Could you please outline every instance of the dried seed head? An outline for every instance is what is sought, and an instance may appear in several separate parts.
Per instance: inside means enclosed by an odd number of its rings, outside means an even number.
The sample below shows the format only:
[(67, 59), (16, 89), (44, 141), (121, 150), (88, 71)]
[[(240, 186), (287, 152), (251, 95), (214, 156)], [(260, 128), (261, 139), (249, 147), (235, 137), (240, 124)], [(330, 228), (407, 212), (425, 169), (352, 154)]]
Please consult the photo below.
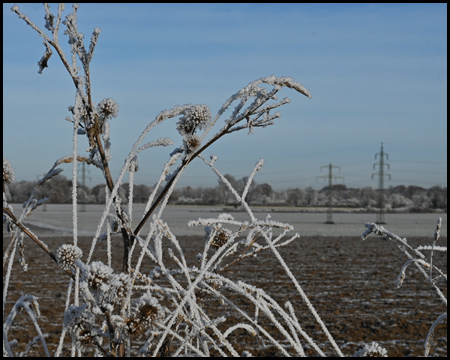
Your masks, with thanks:
[(211, 242), (211, 246), (213, 246), (219, 248), (226, 244), (232, 235), (232, 234), (231, 230), (222, 228), (220, 228), (216, 233)]
[(113, 271), (110, 267), (104, 264), (100, 261), (93, 261), (90, 265), (86, 265), (83, 269), (83, 273), (82, 280), (87, 282), (88, 286), (93, 289), (98, 290), (101, 286), (109, 281), (112, 275)]
[(86, 345), (90, 343), (93, 339), (99, 340), (98, 336), (98, 332), (94, 327), (94, 316), (87, 307), (87, 304), (84, 304), (80, 306), (70, 306), (68, 310), (66, 311), (64, 321), (64, 326), (68, 329), (68, 333), (75, 339), (78, 345)]
[(177, 124), (177, 128), (181, 135), (185, 135), (192, 134), (198, 129), (200, 130), (206, 127), (211, 121), (211, 113), (209, 107), (206, 105), (193, 105), (188, 108), (184, 111), (183, 115), (179, 120)]
[(201, 142), (200, 138), (196, 135), (186, 135), (184, 138), (184, 142), (186, 149), (187, 152), (191, 152), (194, 151), (200, 146)]
[(74, 264), (76, 260), (81, 258), (82, 254), (82, 250), (79, 248), (73, 245), (69, 244), (63, 244), (58, 248), (57, 253), (57, 257), (59, 266), (64, 270), (69, 270), (74, 267)]
[(100, 115), (102, 119), (109, 119), (117, 116), (119, 109), (119, 105), (111, 98), (106, 98), (108, 99), (103, 99), (97, 106), (97, 111), (99, 115)]
[(139, 307), (139, 311), (142, 316), (143, 317), (147, 319), (148, 318), (155, 317), (158, 311), (157, 307), (149, 304), (146, 304), (140, 308)]
[(127, 292), (130, 287), (131, 283), (131, 279), (129, 275), (124, 273), (121, 273), (117, 275), (115, 274), (113, 278), (113, 282), (115, 287), (116, 297), (118, 299), (124, 299), (127, 294)]
[(3, 190), (5, 190), (5, 185), (7, 185), (11, 184), (14, 180), (14, 170), (11, 165), (7, 158), (3, 157)]
[(128, 320), (126, 321), (129, 333), (133, 333), (140, 334), (144, 332), (155, 325), (155, 321), (163, 319), (163, 310), (157, 299), (153, 297), (148, 293), (143, 295), (133, 303), (132, 314)]

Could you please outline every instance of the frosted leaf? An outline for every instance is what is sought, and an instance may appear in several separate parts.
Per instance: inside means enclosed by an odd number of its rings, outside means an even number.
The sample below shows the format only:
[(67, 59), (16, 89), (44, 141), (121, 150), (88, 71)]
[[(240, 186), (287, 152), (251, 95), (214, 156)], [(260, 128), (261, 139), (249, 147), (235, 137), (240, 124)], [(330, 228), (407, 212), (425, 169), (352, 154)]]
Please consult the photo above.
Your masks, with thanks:
[(53, 169), (52, 169), (47, 173), (45, 177), (41, 179), (37, 182), (36, 186), (39, 186), (46, 181), (57, 175), (64, 170), (61, 168), (55, 168)]
[(99, 35), (101, 32), (101, 31), (97, 26), (92, 33), (91, 41), (88, 54), (87, 55), (86, 61), (89, 63), (91, 61), (94, 54), (94, 49), (97, 43)]
[(22, 295), (17, 301), (15, 305), (15, 306), (20, 312), (21, 308), (28, 307), (31, 309), (34, 314), (35, 317), (40, 317), (40, 314), (41, 315), (38, 301), (38, 297), (31, 295)]
[(308, 89), (307, 89), (301, 84), (295, 81), (294, 80), (293, 78), (289, 77), (278, 77), (278, 78), (273, 75), (262, 79), (261, 80), (265, 83), (273, 85), (284, 86), (291, 88), (303, 94), (309, 98), (313, 98), (312, 97)]
[(45, 47), (46, 45), (46, 50), (44, 54), (40, 60), (38, 61), (39, 69), (38, 73), (41, 75), (44, 69), (44, 68), (48, 67), (48, 62), (52, 54), (52, 51), (48, 43), (44, 42)]
[(45, 28), (50, 31), (53, 31), (54, 29), (54, 21), (55, 17), (50, 11), (50, 7), (48, 4), (44, 4), (44, 7), (46, 11), (46, 15), (44, 16), (45, 22), (46, 20)]

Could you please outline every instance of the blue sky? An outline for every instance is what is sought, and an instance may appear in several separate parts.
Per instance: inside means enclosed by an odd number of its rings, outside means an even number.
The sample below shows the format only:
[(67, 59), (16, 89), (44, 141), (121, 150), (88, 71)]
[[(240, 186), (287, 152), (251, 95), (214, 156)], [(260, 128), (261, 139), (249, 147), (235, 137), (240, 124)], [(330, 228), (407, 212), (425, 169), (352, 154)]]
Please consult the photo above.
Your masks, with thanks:
[[(254, 165), (262, 156), (266, 163), (255, 179), (257, 183), (269, 183), (276, 189), (312, 186), (319, 189), (327, 183), (318, 177), (327, 173), (321, 166), (331, 163), (340, 167), (340, 174), (348, 187), (378, 186), (374, 158), (383, 141), (392, 180), (386, 178), (385, 185), (447, 186), (447, 4), (105, 4), (80, 4), (78, 26), (88, 45), (94, 27), (102, 29), (91, 66), (94, 102), (111, 97), (120, 104), (119, 116), (111, 121), (112, 168), (113, 178), (117, 177), (124, 160), (143, 129), (160, 111), (184, 104), (208, 104), (214, 116), (226, 99), (253, 80), (271, 75), (292, 77), (311, 91), (313, 100), (291, 90), (283, 90), (278, 98), (289, 97), (291, 102), (280, 109), (281, 115), (274, 126), (256, 130), (252, 136), (246, 132), (230, 134), (208, 149), (204, 155), (218, 155), (218, 169), (239, 178), (249, 175)], [(41, 76), (37, 64), (44, 51), (41, 38), (10, 10), (12, 4), (3, 4), (3, 152), (13, 165), (17, 180), (32, 180), (50, 169), (55, 160), (72, 152), (72, 125), (64, 120), (75, 98), (74, 85), (55, 53)], [(175, 147), (146, 150), (139, 159), (140, 170), (136, 175), (136, 183), (154, 184), (171, 151), (183, 141), (175, 129), (176, 119), (171, 119), (149, 134), (148, 141), (171, 136)], [(216, 186), (218, 177), (200, 160), (196, 160), (185, 173), (179, 185)], [(44, 28), (44, 10), (41, 4), (17, 4), (40, 28)], [(88, 186), (103, 182), (98, 169), (90, 169)], [(67, 38), (60, 29), (60, 42), (68, 55)], [(70, 166), (66, 166), (63, 175), (71, 178)], [(84, 153), (87, 142), (82, 139), (80, 152)], [(67, 5), (64, 16), (73, 10)]]

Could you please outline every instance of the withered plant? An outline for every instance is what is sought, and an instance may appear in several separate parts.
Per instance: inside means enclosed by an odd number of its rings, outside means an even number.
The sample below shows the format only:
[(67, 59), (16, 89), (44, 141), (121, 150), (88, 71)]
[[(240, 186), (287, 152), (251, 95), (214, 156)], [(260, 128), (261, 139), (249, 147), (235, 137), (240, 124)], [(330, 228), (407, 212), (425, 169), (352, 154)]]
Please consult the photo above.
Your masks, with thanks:
[[(367, 229), (362, 236), (362, 240), (366, 240), (371, 234), (377, 235), (381, 239), (396, 246), (401, 253), (408, 259), (402, 267), (397, 279), (397, 288), (401, 287), (406, 276), (406, 271), (409, 265), (414, 264), (419, 272), (424, 276), (424, 280), (430, 285), (430, 290), (434, 291), (445, 307), (447, 307), (447, 299), (443, 292), (443, 288), (447, 281), (447, 274), (433, 263), (433, 256), (434, 252), (447, 252), (447, 246), (436, 246), (440, 236), (440, 232), (442, 224), (442, 218), (438, 218), (432, 244), (430, 245), (420, 245), (416, 247), (412, 247), (408, 242), (406, 238), (403, 238), (387, 230), (382, 226), (372, 223), (365, 223)], [(424, 356), (428, 356), (430, 352), (431, 343), (436, 326), (444, 322), (447, 317), (447, 312), (444, 312), (437, 317), (431, 326), (425, 340), (424, 351)], [(425, 255), (428, 251), (430, 256)]]
[[(24, 204), (22, 213), (17, 216), (6, 198), (5, 189), (15, 178), (9, 160), (3, 159), (3, 214), (11, 239), (3, 256), (4, 278), (3, 303), (3, 356), (26, 356), (32, 347), (41, 344), (47, 356), (61, 356), (64, 350), (74, 356), (93, 354), (97, 356), (250, 356), (254, 349), (239, 343), (234, 333), (245, 333), (257, 339), (259, 351), (270, 349), (278, 354), (304, 356), (307, 349), (323, 356), (331, 351), (342, 357), (342, 352), (278, 250), (299, 238), (291, 225), (267, 218), (259, 220), (245, 200), (257, 171), (263, 166), (263, 159), (257, 162), (242, 192), (236, 191), (217, 166), (217, 156), (204, 157), (205, 150), (225, 135), (240, 131), (247, 131), (272, 125), (281, 115), (273, 110), (288, 103), (289, 99), (278, 100), (276, 95), (283, 88), (290, 88), (310, 98), (309, 90), (291, 78), (270, 76), (253, 81), (230, 97), (213, 117), (207, 105), (181, 105), (162, 111), (148, 124), (132, 147), (115, 181), (109, 167), (111, 158), (110, 120), (118, 115), (118, 104), (111, 98), (105, 98), (96, 104), (90, 74), (90, 66), (100, 33), (98, 28), (94, 29), (88, 48), (84, 43), (84, 35), (77, 29), (77, 4), (63, 21), (64, 4), (60, 4), (55, 15), (45, 3), (45, 33), (15, 6), (11, 9), (44, 39), (45, 52), (38, 64), (40, 74), (47, 67), (52, 54), (56, 51), (75, 87), (75, 101), (67, 118), (73, 125), (73, 141), (71, 153), (57, 160), (44, 177), (36, 183), (35, 190)], [(193, 261), (196, 265), (189, 265), (179, 240), (164, 220), (164, 211), (175, 186), (189, 164), (197, 158), (202, 160), (228, 187), (248, 216), (247, 221), (238, 221), (230, 214), (222, 213), (215, 218), (192, 220), (188, 225), (204, 227), (203, 249)], [(52, 355), (38, 321), (40, 315), (38, 299), (34, 294), (19, 297), (9, 314), (4, 313), (14, 261), (17, 255), (25, 271), (27, 266), (23, 250), (28, 238), (61, 267), (61, 275), (68, 278), (68, 290), (57, 348)], [(36, 199), (37, 189), (63, 170), (59, 165), (72, 162), (73, 242), (62, 245), (54, 254), (41, 238), (25, 225), (23, 220), (47, 199)], [(290, 279), (295, 290), (290, 296), (302, 298), (327, 340), (329, 350), (322, 349), (303, 328), (292, 303), (280, 304), (263, 289), (230, 277), (227, 269), (263, 251), (273, 255)], [(181, 144), (171, 151), (149, 198), (144, 213), (136, 223), (133, 212), (133, 181), (141, 152), (157, 146), (172, 146), (174, 142), (167, 138), (143, 142), (153, 128), (171, 118), (179, 118), (176, 127), (182, 138)], [(77, 190), (77, 162), (83, 162), (96, 167), (103, 175), (107, 192), (106, 204), (88, 253), (83, 254), (78, 245)], [(10, 331), (20, 310), (25, 310), (39, 335), (29, 341), (24, 352), (19, 353)], [(59, 43), (59, 31), (62, 23), (71, 48), (71, 57), (67, 58)], [(384, 350), (375, 343), (365, 347), (359, 355), (384, 354)], [(208, 301), (228, 309), (219, 318), (204, 304)], [(130, 191), (128, 198), (122, 198), (118, 190), (129, 174)], [(86, 136), (89, 143), (86, 155), (79, 154), (78, 136)], [(105, 247), (108, 255), (107, 265), (95, 256), (100, 247)], [(121, 267), (112, 268), (112, 253), (121, 255)], [(122, 237), (123, 246), (115, 247), (111, 239), (116, 234)], [(144, 264), (151, 264), (151, 271), (144, 270)]]

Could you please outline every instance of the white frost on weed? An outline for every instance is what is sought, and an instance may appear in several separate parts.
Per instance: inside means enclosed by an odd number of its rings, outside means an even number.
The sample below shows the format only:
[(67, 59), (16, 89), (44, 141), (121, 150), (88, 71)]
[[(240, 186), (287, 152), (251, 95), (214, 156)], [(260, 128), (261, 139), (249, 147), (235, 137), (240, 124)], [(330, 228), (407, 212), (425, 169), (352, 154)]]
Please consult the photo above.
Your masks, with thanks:
[(3, 186), (11, 184), (14, 180), (14, 170), (11, 164), (7, 158), (3, 157)]
[(377, 342), (372, 342), (371, 344), (367, 344), (361, 349), (353, 354), (353, 357), (388, 357), (387, 350), (379, 345)]
[(64, 270), (69, 270), (73, 268), (76, 260), (80, 259), (82, 256), (82, 250), (76, 246), (71, 244), (63, 244), (58, 248), (57, 253), (57, 258), (59, 266)]
[(102, 120), (106, 120), (117, 117), (119, 109), (119, 106), (115, 100), (111, 98), (107, 98), (100, 101), (100, 102), (97, 106), (97, 111), (101, 119)]
[(206, 105), (185, 105), (184, 107), (183, 116), (179, 120), (177, 124), (177, 128), (181, 135), (193, 135), (195, 131), (204, 129), (210, 124), (211, 120), (211, 113), (209, 107)]

